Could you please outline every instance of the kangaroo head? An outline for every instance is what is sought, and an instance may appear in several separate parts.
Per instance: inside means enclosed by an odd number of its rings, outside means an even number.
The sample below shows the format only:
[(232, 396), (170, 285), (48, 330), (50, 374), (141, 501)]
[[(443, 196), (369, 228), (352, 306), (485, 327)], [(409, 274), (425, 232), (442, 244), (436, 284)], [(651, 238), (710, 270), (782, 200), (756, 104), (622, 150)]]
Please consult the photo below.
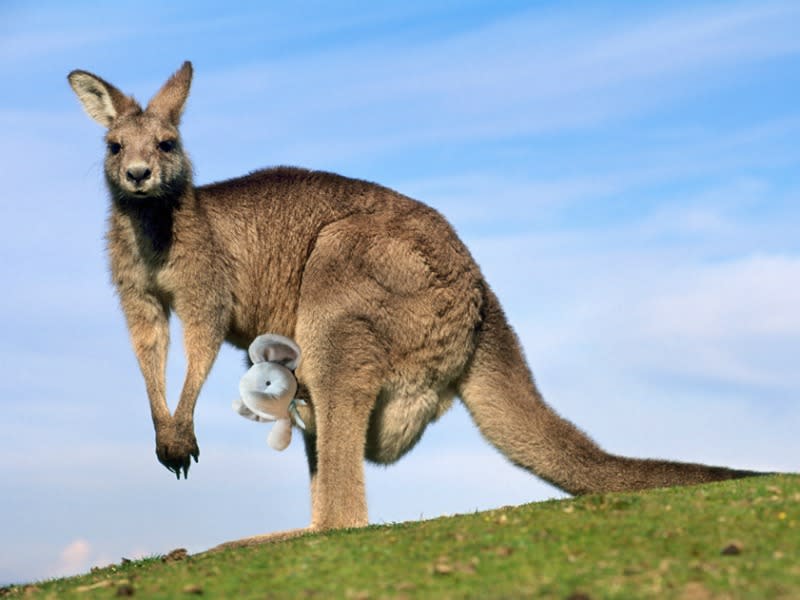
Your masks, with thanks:
[(105, 170), (106, 178), (114, 198), (121, 201), (143, 201), (149, 198), (165, 198), (178, 196), (191, 181), (191, 163), (183, 150), (178, 129), (180, 118), (189, 92), (192, 76), (192, 64), (187, 61), (163, 86), (150, 101), (144, 110), (134, 98), (125, 94), (99, 77), (85, 71), (72, 71), (67, 78), (89, 116), (107, 128), (106, 140)]

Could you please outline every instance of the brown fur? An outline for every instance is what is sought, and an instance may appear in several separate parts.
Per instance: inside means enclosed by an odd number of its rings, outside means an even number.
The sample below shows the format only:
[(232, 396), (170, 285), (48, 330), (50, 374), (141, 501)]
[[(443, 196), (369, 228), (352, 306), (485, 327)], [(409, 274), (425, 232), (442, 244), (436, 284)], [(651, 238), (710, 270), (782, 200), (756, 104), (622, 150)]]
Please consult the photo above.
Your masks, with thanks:
[[(95, 75), (75, 70), (68, 78), (90, 116), (108, 128), (105, 172), (112, 199), (108, 241), (112, 275), (146, 384), (156, 432), (157, 458), (179, 477), (199, 453), (192, 426), (196, 398), (223, 341), (244, 349), (258, 334), (273, 332), (295, 338), (305, 355), (297, 376), (310, 403), (303, 413), (312, 492), (312, 529), (364, 526), (368, 521), (364, 487), (363, 458), (384, 464), (396, 461), (417, 442), (427, 425), (448, 409), (456, 395), (462, 399), (484, 436), (514, 463), (573, 494), (699, 483), (746, 476), (753, 473), (699, 465), (623, 458), (608, 454), (544, 403), (530, 374), (517, 339), (473, 258), (443, 217), (429, 207), (376, 184), (325, 173), (285, 167), (259, 171), (240, 178), (194, 188), (189, 160), (182, 147), (177, 127), (190, 86), (192, 69), (187, 61), (143, 111), (135, 101)], [(165, 396), (165, 366), (171, 309), (183, 322), (188, 371), (175, 415), (169, 413)], [(269, 540), (298, 534), (290, 531)]]

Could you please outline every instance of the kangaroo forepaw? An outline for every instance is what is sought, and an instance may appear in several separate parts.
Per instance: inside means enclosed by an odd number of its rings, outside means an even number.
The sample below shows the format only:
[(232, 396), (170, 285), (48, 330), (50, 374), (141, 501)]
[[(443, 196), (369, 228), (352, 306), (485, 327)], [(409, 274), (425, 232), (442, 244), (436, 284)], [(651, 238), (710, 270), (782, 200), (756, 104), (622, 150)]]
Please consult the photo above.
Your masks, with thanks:
[(199, 459), (199, 450), (192, 425), (182, 425), (171, 423), (170, 425), (159, 428), (156, 433), (156, 452), (158, 460), (180, 480), (182, 470), (184, 479), (187, 479), (192, 457), (196, 463)]

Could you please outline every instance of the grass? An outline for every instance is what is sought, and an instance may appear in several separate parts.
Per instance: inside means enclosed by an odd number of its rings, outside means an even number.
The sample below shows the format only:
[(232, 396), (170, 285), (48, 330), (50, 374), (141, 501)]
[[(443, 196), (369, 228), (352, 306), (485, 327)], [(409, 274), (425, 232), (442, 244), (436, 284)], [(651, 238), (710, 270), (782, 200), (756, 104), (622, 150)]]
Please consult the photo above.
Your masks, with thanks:
[(0, 597), (67, 598), (107, 598), (130, 595), (145, 598), (286, 598), (574, 598), (800, 598), (800, 476), (775, 476), (686, 488), (656, 490), (644, 493), (599, 495), (563, 501), (552, 501), (453, 517), (308, 536), (278, 544), (168, 560), (159, 557), (107, 567), (83, 576), (0, 589)]

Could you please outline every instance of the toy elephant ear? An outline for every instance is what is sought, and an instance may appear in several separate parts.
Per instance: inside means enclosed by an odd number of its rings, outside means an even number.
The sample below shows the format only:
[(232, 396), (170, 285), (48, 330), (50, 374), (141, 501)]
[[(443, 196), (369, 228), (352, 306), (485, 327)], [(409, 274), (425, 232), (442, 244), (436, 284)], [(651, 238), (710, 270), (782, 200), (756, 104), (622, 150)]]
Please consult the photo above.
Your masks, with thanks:
[(248, 351), (250, 358), (253, 363), (272, 362), (278, 363), (293, 371), (299, 367), (301, 360), (301, 352), (299, 347), (294, 341), (289, 338), (275, 334), (265, 334), (256, 337), (249, 347)]

